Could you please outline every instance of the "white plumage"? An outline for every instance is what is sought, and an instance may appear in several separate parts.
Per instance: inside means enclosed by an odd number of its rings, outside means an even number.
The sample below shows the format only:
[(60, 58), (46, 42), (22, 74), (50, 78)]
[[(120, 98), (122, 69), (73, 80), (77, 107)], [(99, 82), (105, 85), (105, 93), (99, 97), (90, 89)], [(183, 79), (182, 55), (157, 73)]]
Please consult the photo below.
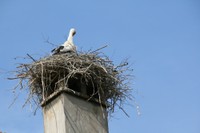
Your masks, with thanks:
[(71, 28), (69, 34), (67, 41), (63, 42), (65, 43), (63, 44), (57, 48), (56, 48), (51, 51), (53, 54), (54, 55), (58, 54), (71, 53), (75, 53), (76, 51), (76, 47), (73, 42), (73, 37), (76, 33), (75, 29), (73, 28)]

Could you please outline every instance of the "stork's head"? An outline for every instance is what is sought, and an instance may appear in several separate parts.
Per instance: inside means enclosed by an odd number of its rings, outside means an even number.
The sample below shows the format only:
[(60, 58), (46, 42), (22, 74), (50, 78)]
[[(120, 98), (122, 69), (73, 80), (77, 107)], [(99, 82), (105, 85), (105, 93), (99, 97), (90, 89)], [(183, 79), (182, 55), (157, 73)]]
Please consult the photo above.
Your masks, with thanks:
[(76, 30), (73, 28), (70, 29), (70, 33), (73, 37), (76, 33)]

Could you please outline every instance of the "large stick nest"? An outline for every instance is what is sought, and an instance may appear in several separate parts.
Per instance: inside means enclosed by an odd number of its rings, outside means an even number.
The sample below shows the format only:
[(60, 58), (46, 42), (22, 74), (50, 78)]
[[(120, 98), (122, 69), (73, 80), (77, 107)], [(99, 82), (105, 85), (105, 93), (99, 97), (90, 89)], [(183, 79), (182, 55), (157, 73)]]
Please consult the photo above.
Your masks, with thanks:
[(106, 56), (97, 52), (90, 52), (84, 53), (80, 52), (79, 54), (68, 54), (54, 55), (45, 57), (38, 60), (34, 60), (29, 54), (28, 56), (34, 61), (29, 64), (20, 64), (15, 72), (17, 73), (15, 79), (19, 79), (19, 85), (14, 89), (18, 88), (23, 89), (28, 88), (29, 95), (27, 99), (26, 103), (33, 101), (39, 106), (43, 102), (51, 95), (56, 92), (63, 89), (67, 89), (72, 91), (77, 92), (88, 97), (88, 100), (95, 99), (101, 103), (105, 104), (109, 113), (114, 112), (115, 107), (118, 106), (126, 114), (122, 106), (126, 100), (131, 98), (129, 83), (131, 77), (127, 60), (115, 66), (111, 60)]

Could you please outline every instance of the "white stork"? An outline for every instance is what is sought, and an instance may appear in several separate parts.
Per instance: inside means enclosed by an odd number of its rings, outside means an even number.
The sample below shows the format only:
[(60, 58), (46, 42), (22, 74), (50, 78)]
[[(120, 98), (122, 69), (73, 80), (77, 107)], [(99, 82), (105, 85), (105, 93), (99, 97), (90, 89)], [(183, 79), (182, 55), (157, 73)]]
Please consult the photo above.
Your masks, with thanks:
[(73, 28), (71, 28), (69, 34), (67, 41), (63, 42), (65, 43), (60, 46), (56, 48), (55, 48), (50, 52), (54, 53), (52, 55), (60, 54), (69, 53), (76, 53), (76, 47), (73, 42), (73, 37), (76, 33), (75, 29)]

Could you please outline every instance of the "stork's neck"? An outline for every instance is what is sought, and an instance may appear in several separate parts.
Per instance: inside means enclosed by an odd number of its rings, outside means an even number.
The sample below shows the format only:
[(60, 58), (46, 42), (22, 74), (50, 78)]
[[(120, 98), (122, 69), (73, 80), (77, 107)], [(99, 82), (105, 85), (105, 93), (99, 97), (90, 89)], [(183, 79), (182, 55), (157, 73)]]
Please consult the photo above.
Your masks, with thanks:
[(68, 37), (67, 41), (73, 44), (73, 36), (71, 32), (70, 33)]

